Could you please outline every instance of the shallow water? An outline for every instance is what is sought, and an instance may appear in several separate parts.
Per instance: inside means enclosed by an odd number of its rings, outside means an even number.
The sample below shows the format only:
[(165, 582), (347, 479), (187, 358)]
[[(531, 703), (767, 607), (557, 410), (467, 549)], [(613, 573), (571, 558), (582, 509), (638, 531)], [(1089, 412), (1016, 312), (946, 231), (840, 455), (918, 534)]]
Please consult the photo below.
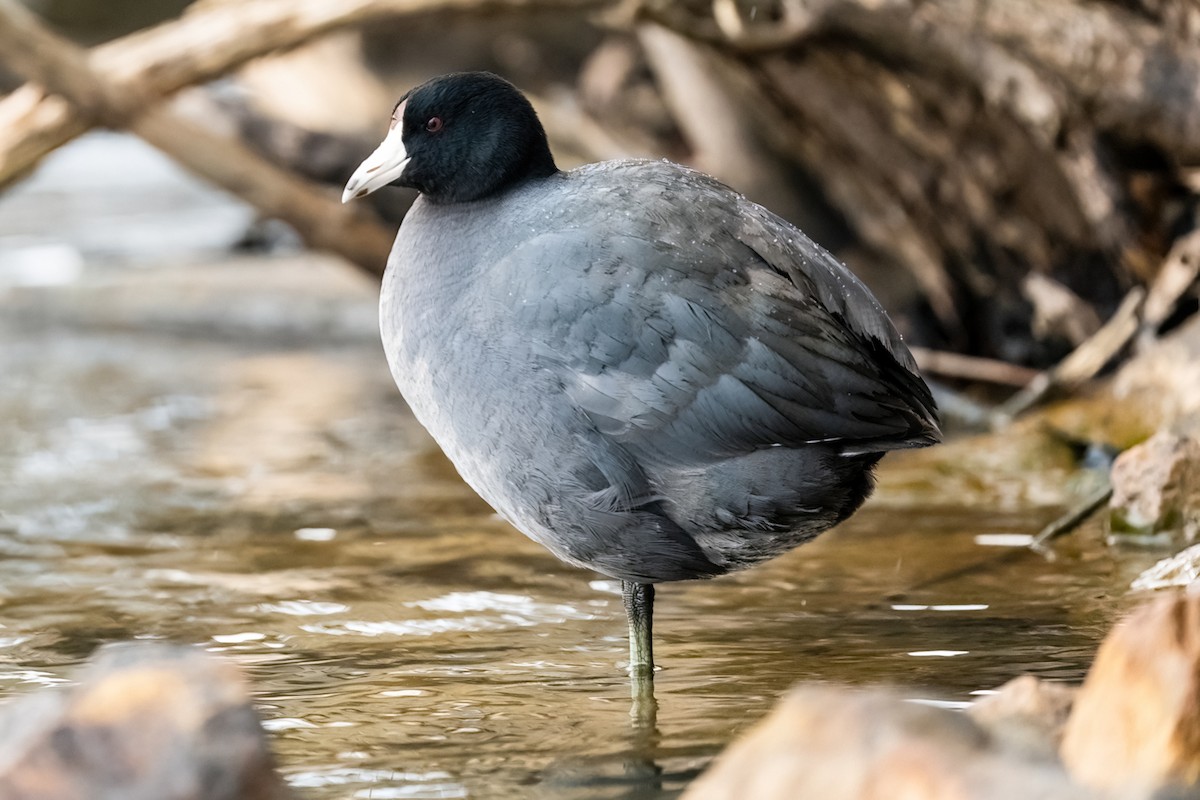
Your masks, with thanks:
[[(0, 434), (0, 623), (0, 695), (60, 682), (99, 644), (137, 637), (200, 643), (245, 665), (289, 779), (310, 797), (661, 797), (677, 791), (726, 743), (797, 680), (900, 684), (911, 697), (960, 704), (1022, 672), (1069, 681), (1081, 679), (1103, 632), (1122, 607), (1127, 582), (1153, 555), (1112, 555), (1093, 533), (1075, 535), (1054, 563), (1016, 548), (981, 545), (979, 535), (1030, 534), (1055, 513), (1051, 507), (989, 514), (945, 496), (936, 507), (913, 507), (903, 462), (885, 467), (878, 498), (843, 528), (769, 565), (715, 582), (661, 587), (657, 623), (657, 732), (630, 726), (622, 607), (614, 582), (564, 566), (502, 523), (460, 483), (395, 395), (374, 342), (369, 337), (321, 347), (319, 336), (282, 346), (270, 329), (229, 341), (143, 322), (141, 329), (119, 330), (93, 316), (120, 303), (59, 303), (50, 318), (34, 319), (27, 294), (7, 327), (0, 409), (10, 423)], [(262, 285), (297, 265), (254, 266)]]
[(656, 622), (657, 727), (633, 725), (624, 673), (625, 631), (618, 586), (600, 576), (566, 567), (498, 520), (460, 481), (408, 413), (391, 383), (373, 329), (374, 288), (337, 264), (306, 257), (231, 261), (142, 272), (83, 268), (52, 284), (0, 287), (0, 617), (0, 698), (59, 683), (101, 643), (139, 638), (194, 642), (244, 665), (287, 778), (309, 798), (656, 798), (673, 796), (724, 746), (797, 681), (894, 684), (912, 698), (957, 706), (1023, 672), (1068, 682), (1081, 679), (1104, 632), (1126, 605), (1129, 580), (1161, 554), (1109, 551), (1094, 528), (1073, 535), (1052, 562), (1003, 542), (1036, 532), (1085, 479), (1063, 468), (988, 478), (917, 458), (888, 457), (875, 500), (841, 529), (766, 566), (713, 582), (660, 586)]

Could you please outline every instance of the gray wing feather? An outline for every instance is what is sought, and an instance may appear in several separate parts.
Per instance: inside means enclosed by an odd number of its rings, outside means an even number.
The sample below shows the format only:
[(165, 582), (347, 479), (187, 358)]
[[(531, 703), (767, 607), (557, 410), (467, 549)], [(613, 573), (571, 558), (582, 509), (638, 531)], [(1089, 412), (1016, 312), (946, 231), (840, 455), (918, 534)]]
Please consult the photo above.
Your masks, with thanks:
[[(783, 220), (708, 181), (711, 197), (693, 209), (686, 231), (656, 222), (652, 206), (624, 226), (597, 226), (609, 233), (556, 232), (529, 243), (579, 267), (586, 291), (559, 291), (552, 285), (531, 290), (545, 317), (529, 330), (551, 330), (551, 336), (535, 345), (548, 367), (558, 372), (565, 392), (600, 433), (615, 440), (641, 460), (686, 464), (730, 457), (771, 446), (795, 447), (816, 442), (834, 442), (847, 454), (925, 445), (938, 439), (935, 404), (897, 332), (869, 292), (845, 267)], [(736, 234), (717, 233), (736, 220)]]

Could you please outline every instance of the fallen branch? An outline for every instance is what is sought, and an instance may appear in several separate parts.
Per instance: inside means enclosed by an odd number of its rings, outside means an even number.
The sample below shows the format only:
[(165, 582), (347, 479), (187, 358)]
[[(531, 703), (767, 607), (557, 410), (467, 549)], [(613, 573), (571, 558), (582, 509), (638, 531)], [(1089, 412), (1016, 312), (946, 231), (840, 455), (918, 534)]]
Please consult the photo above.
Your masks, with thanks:
[(1200, 279), (1200, 231), (1194, 231), (1176, 241), (1155, 278), (1147, 295), (1142, 314), (1142, 332), (1151, 338), (1174, 311), (1179, 301)]
[(1023, 389), (1003, 404), (995, 415), (994, 427), (1001, 427), (1033, 407), (1055, 390), (1076, 388), (1099, 373), (1133, 338), (1139, 329), (1139, 315), (1146, 292), (1139, 287), (1130, 291), (1112, 317), (1093, 335), (1052, 368), (1039, 374)]
[[(846, 217), (858, 238), (891, 263), (902, 265), (916, 280), (945, 333), (942, 344), (952, 348), (973, 346), (1026, 312), (1007, 290), (1018, 271), (1038, 272), (1062, 280), (1069, 271), (1064, 265), (1088, 257), (1117, 274), (1121, 255), (1142, 250), (1145, 221), (1134, 220), (1123, 168), (1112, 154), (1116, 142), (1163, 151), (1172, 163), (1193, 163), (1200, 157), (1200, 51), (1126, 3), (1062, 0), (778, 0), (753, 19), (752, 4), (713, 0), (710, 14), (703, 4), (645, 2), (643, 16), (712, 46), (762, 87), (743, 109), (765, 119), (761, 127), (776, 148), (816, 177), (827, 199)], [(1106, 296), (1106, 288), (1084, 299)]]
[[(209, 93), (197, 93), (187, 98), (187, 114), (191, 119), (217, 120), (220, 126), (235, 131), (238, 139), (253, 151), (276, 166), (319, 185), (340, 188), (358, 165), (371, 153), (378, 142), (368, 138), (334, 134), (302, 128), (286, 120), (265, 115), (252, 108), (239, 96), (216, 99)], [(416, 193), (396, 190), (375, 192), (357, 203), (371, 207), (382, 222), (391, 229), (397, 228), (411, 205)]]
[(123, 125), (191, 170), (254, 205), (265, 214), (290, 223), (310, 245), (339, 254), (371, 273), (381, 275), (391, 244), (392, 234), (361, 208), (342, 205), (327, 189), (317, 186), (267, 162), (239, 143), (218, 136), (161, 106), (142, 111), (132, 96), (123, 94), (118, 85), (107, 82), (90, 69), (84, 51), (48, 30), (30, 13), (10, 0), (0, 0), (0, 58), (9, 68), (59, 94), (71, 106), (67, 116)]
[(1047, 543), (1078, 528), (1112, 497), (1113, 489), (1110, 484), (1106, 484), (1067, 512), (1050, 523), (1037, 534), (1029, 545), (1029, 548), (1044, 555), (1050, 555), (1050, 551), (1046, 548)]
[[(263, 54), (296, 46), (326, 32), (379, 20), (442, 12), (492, 12), (549, 8), (579, 11), (603, 6), (607, 0), (341, 0), (256, 0), (252, 2), (213, 5), (152, 28), (98, 46), (85, 57), (96, 78), (118, 95), (128, 95), (148, 104), (188, 86), (216, 78)], [(0, 121), (9, 121), (9, 127), (0, 134), (0, 188), (27, 173), (44, 156), (100, 122), (84, 114), (91, 101), (67, 105), (27, 87), (0, 102)], [(10, 50), (1, 54), (13, 67)], [(110, 102), (99, 108), (112, 110)]]
[[(684, 4), (642, 3), (643, 15), (684, 34), (720, 48), (751, 54), (790, 50), (820, 33), (854, 37), (890, 55), (943, 68), (950, 64), (973, 79), (989, 102), (1004, 107), (1047, 136), (1060, 124), (1055, 86), (1066, 87), (1106, 125), (1136, 141), (1150, 140), (1185, 162), (1200, 157), (1200, 52), (1116, 4), (1072, 2), (1068, 0), (953, 0), (824, 0), (802, 4), (785, 2), (781, 21), (751, 25), (739, 17), (736, 3), (714, 0), (712, 20), (687, 14)], [(1165, 75), (1180, 76), (1174, 82), (1162, 80)]]
[(940, 351), (911, 345), (910, 349), (920, 368), (924, 372), (949, 378), (1020, 387), (1028, 385), (1040, 373), (1034, 369), (994, 359), (966, 355), (945, 351)]

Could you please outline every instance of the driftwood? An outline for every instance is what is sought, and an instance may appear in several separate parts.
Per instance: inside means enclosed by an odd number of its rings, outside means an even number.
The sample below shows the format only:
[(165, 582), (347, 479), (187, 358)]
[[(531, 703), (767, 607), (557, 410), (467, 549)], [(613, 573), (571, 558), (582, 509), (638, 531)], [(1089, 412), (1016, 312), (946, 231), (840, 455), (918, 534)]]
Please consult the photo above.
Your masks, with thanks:
[[(343, 186), (353, 171), (378, 145), (378, 141), (364, 136), (340, 135), (300, 128), (286, 121), (259, 113), (237, 98), (223, 98), (216, 100), (205, 97), (199, 109), (210, 121), (219, 120), (222, 126), (231, 128), (245, 144), (275, 165), (315, 183), (335, 188)], [(351, 205), (370, 206), (389, 230), (395, 231), (415, 198), (415, 191), (390, 189), (373, 193)]]
[[(1018, 115), (1049, 143), (1064, 123), (1057, 106), (1064, 100), (1038, 72), (1052, 78), (1081, 101), (1094, 104), (1098, 122), (1136, 139), (1147, 138), (1192, 163), (1200, 159), (1200, 56), (1183, 26), (1196, 27), (1200, 12), (1184, 3), (1122, 4), (1073, 2), (1069, 0), (1014, 0), (1001, 4), (980, 0), (884, 0), (826, 0), (811, 3), (781, 2), (781, 20), (757, 26), (743, 19), (733, 0), (715, 0), (711, 19), (692, 17), (680, 9), (689, 4), (646, 4), (646, 14), (696, 39), (746, 54), (766, 54), (791, 50), (820, 36), (845, 35), (903, 59), (956, 71), (983, 89), (985, 101)], [(1169, 74), (1183, 78), (1170, 86), (1152, 86)]]
[(730, 91), (783, 160), (808, 172), (881, 268), (899, 263), (913, 275), (933, 316), (931, 326), (914, 331), (926, 344), (1046, 366), (1078, 343), (1059, 336), (1013, 336), (1013, 329), (1029, 328), (1042, 298), (1028, 289), (1027, 274), (1043, 275), (1080, 297), (1102, 319), (1110, 316), (1132, 283), (1149, 282), (1175, 235), (1193, 226), (1188, 208), (1196, 202), (1179, 168), (1200, 161), (1200, 49), (1194, 45), (1200, 9), (1188, 2), (1137, 3), (1022, 0), (998, 3), (981, 0), (827, 0), (755, 4), (756, 20), (749, 19), (746, 4), (720, 0), (712, 4), (668, 3), (647, 5), (645, 15), (705, 46), (722, 66)]
[(1026, 367), (992, 359), (964, 355), (951, 352), (939, 351), (917, 346), (909, 347), (922, 372), (946, 378), (976, 382), (1022, 387), (1027, 385), (1039, 375), (1038, 371)]
[(1140, 288), (1136, 288), (1128, 294), (1115, 314), (1094, 334), (1054, 367), (1040, 374), (999, 408), (996, 414), (995, 425), (1001, 426), (1034, 407), (1057, 390), (1077, 388), (1100, 373), (1133, 339), (1139, 329), (1139, 317), (1146, 292)]
[(149, 108), (136, 89), (125, 91), (123, 84), (102, 79), (90, 69), (85, 52), (45, 29), (32, 15), (8, 0), (0, 0), (0, 48), (8, 65), (60, 95), (79, 116), (114, 127), (125, 127), (196, 173), (242, 197), (267, 214), (292, 224), (312, 246), (336, 252), (371, 272), (381, 275), (392, 240), (388, 230), (361, 209), (342, 205), (332, 194), (272, 165), (237, 142), (228, 141), (160, 106)]
[(1159, 328), (1172, 316), (1181, 300), (1190, 289), (1195, 286), (1200, 275), (1200, 231), (1194, 231), (1178, 240), (1172, 248), (1148, 291), (1142, 312), (1142, 338), (1153, 338)]
[(1029, 544), (1030, 549), (1052, 558), (1053, 554), (1048, 546), (1050, 542), (1077, 529), (1113, 497), (1113, 489), (1111, 485), (1105, 485), (1044, 527)]

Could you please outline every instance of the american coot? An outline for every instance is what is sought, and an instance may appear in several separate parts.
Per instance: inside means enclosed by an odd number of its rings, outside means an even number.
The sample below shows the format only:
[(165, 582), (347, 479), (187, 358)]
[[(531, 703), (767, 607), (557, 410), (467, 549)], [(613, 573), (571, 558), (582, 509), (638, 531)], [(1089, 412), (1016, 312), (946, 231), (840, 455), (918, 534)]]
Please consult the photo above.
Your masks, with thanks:
[(380, 304), (382, 339), (394, 379), (414, 412), (472, 487), (512, 524), (563, 560), (622, 580), (630, 630), (630, 670), (644, 677), (652, 671), (651, 620), (654, 583), (716, 576), (784, 553), (850, 516), (872, 491), (872, 469), (885, 451), (929, 445), (939, 441), (935, 404), (910, 355), (879, 303), (853, 274), (795, 227), (708, 176), (666, 161), (612, 161), (560, 172), (532, 106), (513, 85), (489, 73), (457, 73), (436, 78), (408, 92), (395, 107), (386, 139), (350, 178), (343, 201), (395, 183), (421, 192), (399, 231), (384, 277)]

